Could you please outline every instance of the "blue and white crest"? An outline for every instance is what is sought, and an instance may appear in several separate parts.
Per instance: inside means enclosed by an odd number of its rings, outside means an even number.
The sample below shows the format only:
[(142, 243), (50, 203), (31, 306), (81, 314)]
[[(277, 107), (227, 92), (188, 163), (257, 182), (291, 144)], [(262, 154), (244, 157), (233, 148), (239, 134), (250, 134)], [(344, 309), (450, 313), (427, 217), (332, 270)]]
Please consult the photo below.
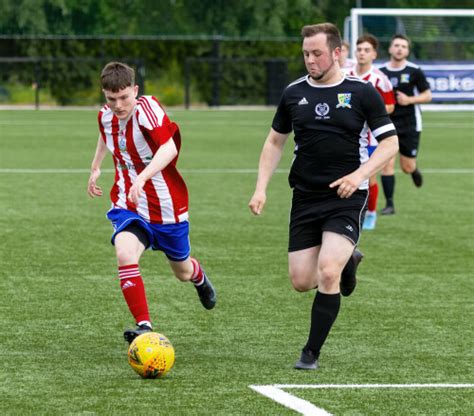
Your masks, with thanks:
[(400, 81), (402, 83), (409, 83), (410, 81), (410, 74), (406, 73), (402, 73), (404, 74), (401, 74)]
[(315, 107), (315, 111), (318, 116), (323, 117), (325, 116), (329, 113), (330, 109), (328, 104), (326, 103), (318, 103)]
[(337, 95), (338, 101), (338, 105), (337, 103), (336, 108), (347, 108), (351, 109), (352, 108), (350, 103), (351, 97), (351, 93), (343, 93)]
[(126, 139), (123, 135), (119, 136), (118, 145), (119, 143), (119, 148), (121, 151), (125, 151), (127, 150), (126, 145)]

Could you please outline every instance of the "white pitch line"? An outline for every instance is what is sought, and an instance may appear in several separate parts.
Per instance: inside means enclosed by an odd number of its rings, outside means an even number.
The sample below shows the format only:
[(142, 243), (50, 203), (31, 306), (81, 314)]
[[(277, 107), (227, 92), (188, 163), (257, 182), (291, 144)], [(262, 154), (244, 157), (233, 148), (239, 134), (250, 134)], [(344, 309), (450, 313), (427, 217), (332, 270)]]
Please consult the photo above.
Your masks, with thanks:
[(449, 389), (453, 388), (468, 389), (474, 388), (474, 384), (434, 383), (423, 384), (415, 383), (413, 384), (318, 384), (314, 385), (310, 384), (306, 385), (288, 384), (274, 384), (273, 386), (277, 388), (294, 389), (381, 389), (385, 388), (390, 389), (402, 389), (423, 388), (427, 388), (429, 389), (434, 388)]
[[(13, 168), (9, 169), (8, 167), (4, 169), (0, 169), (0, 173), (5, 174), (17, 174), (15, 173), (22, 174), (77, 174), (90, 173), (90, 169), (47, 169), (49, 168), (41, 169), (31, 169)], [(111, 169), (103, 169), (101, 173), (111, 173), (114, 171)]]
[(260, 386), (256, 385), (250, 385), (249, 387), (259, 393), (284, 406), (306, 416), (331, 416), (333, 415), (305, 400), (296, 397), (272, 385), (264, 385)]
[(304, 400), (284, 391), (283, 389), (474, 389), (474, 384), (467, 383), (463, 384), (443, 383), (435, 383), (419, 384), (416, 383), (412, 384), (317, 384), (313, 385), (309, 384), (304, 385), (290, 384), (258, 385), (250, 385), (249, 388), (280, 404), (305, 416), (332, 416), (332, 414), (323, 409), (318, 407), (306, 400)]
[[(46, 168), (42, 169), (14, 168), (0, 168), (0, 174), (80, 174), (89, 173), (90, 169), (72, 168), (62, 168), (54, 169)], [(256, 174), (258, 169), (246, 168), (231, 168), (227, 169), (223, 168), (208, 169), (204, 168), (200, 169), (180, 169), (180, 172), (188, 174)], [(466, 168), (441, 168), (433, 169), (427, 168), (422, 170), (422, 173), (431, 174), (474, 174), (474, 169)], [(278, 169), (274, 172), (287, 174), (290, 171), (286, 169)], [(102, 169), (102, 173), (113, 173), (114, 169)], [(400, 171), (396, 171), (396, 173), (401, 173)]]

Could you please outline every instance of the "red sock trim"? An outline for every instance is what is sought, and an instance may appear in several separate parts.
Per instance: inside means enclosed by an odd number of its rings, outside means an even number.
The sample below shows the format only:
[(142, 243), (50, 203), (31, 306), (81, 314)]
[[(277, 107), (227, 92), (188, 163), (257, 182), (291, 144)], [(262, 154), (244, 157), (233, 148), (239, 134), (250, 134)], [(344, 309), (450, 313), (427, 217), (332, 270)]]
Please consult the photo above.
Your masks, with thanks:
[(196, 259), (191, 257), (191, 261), (193, 265), (193, 274), (191, 280), (194, 284), (199, 284), (202, 282), (203, 278), (203, 272), (200, 264)]
[(132, 265), (119, 266), (119, 279), (131, 278), (136, 277), (140, 277), (139, 265), (137, 264), (130, 264)]
[(379, 191), (377, 182), (369, 187), (368, 209), (368, 211), (376, 211), (377, 206), (378, 194)]
[(119, 272), (120, 286), (124, 297), (131, 313), (134, 317), (136, 322), (145, 321), (150, 321), (149, 313), (143, 280), (140, 274), (138, 264), (131, 264), (133, 265), (119, 266)]

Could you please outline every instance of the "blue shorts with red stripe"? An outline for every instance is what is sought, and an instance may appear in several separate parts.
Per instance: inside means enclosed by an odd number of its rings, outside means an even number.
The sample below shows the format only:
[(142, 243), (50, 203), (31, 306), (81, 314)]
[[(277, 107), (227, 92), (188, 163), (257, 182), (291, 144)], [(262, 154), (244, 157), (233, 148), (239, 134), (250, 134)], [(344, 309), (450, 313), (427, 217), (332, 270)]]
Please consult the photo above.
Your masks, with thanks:
[(148, 238), (149, 245), (146, 248), (163, 251), (170, 261), (183, 261), (190, 255), (189, 226), (189, 222), (185, 221), (180, 223), (170, 224), (151, 224), (147, 222), (135, 212), (123, 209), (113, 208), (107, 212), (107, 217), (112, 223), (114, 230), (110, 243), (114, 244), (116, 235), (122, 231), (131, 224), (137, 225), (145, 231)]

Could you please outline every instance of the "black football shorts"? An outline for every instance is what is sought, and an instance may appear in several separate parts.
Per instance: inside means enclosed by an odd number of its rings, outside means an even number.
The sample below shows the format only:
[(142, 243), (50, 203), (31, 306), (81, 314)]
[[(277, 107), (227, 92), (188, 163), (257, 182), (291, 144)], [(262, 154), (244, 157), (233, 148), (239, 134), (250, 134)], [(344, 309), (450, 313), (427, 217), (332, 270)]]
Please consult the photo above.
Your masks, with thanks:
[(350, 240), (355, 246), (358, 242), (367, 204), (368, 191), (358, 190), (349, 198), (343, 199), (338, 196), (335, 190), (307, 192), (294, 189), (293, 194), (289, 228), (289, 242), (288, 251), (291, 252), (321, 245), (323, 231), (329, 231), (342, 235)]
[(399, 150), (400, 154), (406, 157), (412, 158), (416, 158), (418, 154), (419, 145), (420, 141), (420, 132), (416, 128), (416, 121), (415, 117), (407, 117), (398, 119), (394, 122), (399, 140)]

